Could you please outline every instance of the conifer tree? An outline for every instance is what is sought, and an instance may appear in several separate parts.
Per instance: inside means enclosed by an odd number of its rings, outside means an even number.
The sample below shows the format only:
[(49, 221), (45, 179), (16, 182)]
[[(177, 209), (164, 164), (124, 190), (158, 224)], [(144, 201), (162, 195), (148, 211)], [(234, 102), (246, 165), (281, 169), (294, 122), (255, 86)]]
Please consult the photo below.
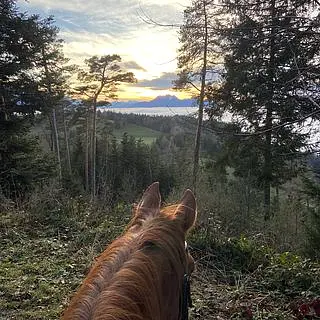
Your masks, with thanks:
[(76, 67), (67, 65), (68, 59), (64, 57), (62, 49), (62, 40), (58, 38), (59, 29), (53, 25), (53, 18), (49, 16), (49, 18), (42, 20), (37, 37), (39, 40), (40, 45), (37, 66), (37, 72), (39, 88), (45, 96), (43, 113), (48, 116), (51, 129), (52, 148), (56, 155), (58, 166), (59, 180), (62, 181), (62, 157), (60, 149), (60, 142), (58, 128), (58, 121), (57, 119), (59, 110), (63, 118), (63, 105), (62, 100), (67, 89), (66, 85), (68, 77), (70, 76)]
[(178, 78), (175, 82), (175, 88), (180, 89), (191, 88), (195, 89), (198, 100), (198, 121), (195, 138), (194, 149), (193, 172), (193, 189), (196, 190), (197, 178), (199, 167), (201, 134), (202, 128), (206, 89), (207, 84), (212, 82), (216, 76), (216, 69), (215, 67), (219, 60), (217, 41), (214, 28), (214, 24), (218, 18), (221, 12), (214, 5), (214, 1), (210, 0), (201, 0), (199, 1), (193, 0), (190, 6), (184, 12), (184, 23), (179, 32), (181, 46), (178, 55)]
[[(46, 35), (50, 34), (53, 29), (51, 23), (47, 24), (47, 20), (41, 20), (37, 15), (29, 16), (18, 12), (14, 1), (6, 0), (0, 0), (0, 7), (0, 123), (0, 173), (0, 187), (7, 196), (20, 196), (33, 184), (47, 173), (52, 172), (50, 163), (47, 159), (42, 162), (37, 142), (33, 138), (29, 137), (30, 127), (34, 120), (35, 112), (45, 110), (44, 102), (45, 98), (38, 75), (39, 66)], [(37, 163), (38, 167), (33, 170), (34, 177), (32, 178), (32, 168), (31, 163)]]
[(254, 136), (260, 137), (252, 140), (256, 142), (254, 151), (261, 169), (257, 170), (257, 177), (264, 191), (265, 219), (270, 219), (270, 195), (271, 185), (276, 186), (296, 174), (290, 167), (302, 148), (306, 143), (309, 132), (301, 130), (307, 118), (317, 118), (319, 114), (319, 105), (320, 97), (318, 88), (320, 71), (319, 59), (320, 49), (320, 20), (319, 11), (313, 11), (315, 2), (308, 0), (297, 1), (221, 0), (222, 4), (229, 13), (228, 24), (221, 29), (220, 34), (225, 53), (225, 81), (219, 95), (215, 97), (223, 109), (229, 111), (240, 128), (239, 136), (243, 135), (244, 139), (237, 144), (237, 148), (242, 149), (251, 141)]
[[(113, 54), (115, 55), (107, 55), (99, 57), (95, 56), (85, 60), (86, 68), (80, 71), (77, 78), (83, 83), (76, 89), (79, 95), (87, 97), (88, 106), (87, 119), (87, 127), (86, 166), (86, 181), (89, 181), (89, 171), (91, 171), (91, 192), (92, 198), (94, 201), (96, 194), (96, 128), (97, 108), (99, 100), (103, 100), (106, 105), (109, 99), (114, 99), (117, 95), (117, 90), (120, 83), (134, 83), (136, 80), (132, 72), (126, 72), (122, 70), (119, 64), (122, 61), (119, 55)], [(91, 164), (91, 170), (89, 170), (89, 163)], [(89, 153), (91, 156), (90, 162), (89, 160)], [(91, 150), (89, 147), (90, 144)]]

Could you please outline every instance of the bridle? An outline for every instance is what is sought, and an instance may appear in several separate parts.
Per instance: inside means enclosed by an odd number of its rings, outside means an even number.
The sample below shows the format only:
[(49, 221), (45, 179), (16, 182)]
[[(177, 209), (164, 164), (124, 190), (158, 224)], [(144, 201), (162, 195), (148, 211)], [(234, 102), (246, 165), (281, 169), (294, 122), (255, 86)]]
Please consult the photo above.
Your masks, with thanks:
[[(183, 281), (180, 304), (180, 308), (181, 320), (188, 320), (189, 312), (188, 307), (192, 307), (192, 303), (190, 287), (190, 275), (186, 269), (183, 277)], [(185, 247), (186, 255), (190, 254), (189, 253), (189, 250), (187, 242), (185, 240)]]

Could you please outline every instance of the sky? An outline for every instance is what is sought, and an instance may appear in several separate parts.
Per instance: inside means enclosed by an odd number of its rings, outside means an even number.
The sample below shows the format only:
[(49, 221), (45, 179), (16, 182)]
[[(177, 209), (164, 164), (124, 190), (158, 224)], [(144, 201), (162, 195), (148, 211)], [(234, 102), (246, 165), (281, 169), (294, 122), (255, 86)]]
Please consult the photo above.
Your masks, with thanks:
[(35, 13), (43, 17), (53, 15), (57, 25), (60, 29), (60, 37), (65, 41), (64, 48), (65, 56), (69, 58), (72, 63), (83, 64), (84, 59), (94, 55), (119, 54), (127, 71), (133, 72), (138, 80), (137, 84), (121, 87), (119, 93), (119, 100), (150, 100), (160, 95), (172, 94), (182, 98), (186, 95), (171, 90), (173, 80), (176, 76), (176, 57), (179, 46), (178, 33), (178, 28), (154, 26), (145, 22), (144, 18), (148, 16), (160, 24), (181, 24), (183, 20), (183, 10), (190, 4), (192, 0), (27, 0), (18, 0), (17, 4), (21, 11), (31, 14)]

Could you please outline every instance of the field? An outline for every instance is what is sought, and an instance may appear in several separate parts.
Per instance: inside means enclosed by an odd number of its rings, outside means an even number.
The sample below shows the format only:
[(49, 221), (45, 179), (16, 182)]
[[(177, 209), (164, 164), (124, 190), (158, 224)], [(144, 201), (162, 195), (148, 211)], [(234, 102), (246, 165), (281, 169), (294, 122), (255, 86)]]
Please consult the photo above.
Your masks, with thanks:
[(128, 123), (130, 124), (126, 124), (123, 128), (119, 129), (114, 129), (113, 132), (114, 135), (117, 139), (119, 141), (121, 140), (124, 133), (126, 133), (130, 136), (134, 136), (137, 140), (141, 138), (144, 142), (145, 143), (150, 145), (151, 144), (161, 135), (161, 132), (150, 129), (149, 128), (132, 124)]

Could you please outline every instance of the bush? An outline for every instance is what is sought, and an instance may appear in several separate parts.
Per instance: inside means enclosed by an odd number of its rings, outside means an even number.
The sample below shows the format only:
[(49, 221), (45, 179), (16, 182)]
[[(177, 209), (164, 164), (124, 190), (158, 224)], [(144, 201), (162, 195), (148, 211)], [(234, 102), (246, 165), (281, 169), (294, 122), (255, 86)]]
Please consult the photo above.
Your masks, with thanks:
[(319, 264), (308, 259), (306, 259), (288, 252), (277, 254), (271, 257), (271, 264), (263, 270), (262, 269), (260, 275), (263, 279), (258, 286), (268, 290), (277, 291), (287, 296), (296, 297), (300, 296), (309, 297), (320, 295), (320, 266)]

